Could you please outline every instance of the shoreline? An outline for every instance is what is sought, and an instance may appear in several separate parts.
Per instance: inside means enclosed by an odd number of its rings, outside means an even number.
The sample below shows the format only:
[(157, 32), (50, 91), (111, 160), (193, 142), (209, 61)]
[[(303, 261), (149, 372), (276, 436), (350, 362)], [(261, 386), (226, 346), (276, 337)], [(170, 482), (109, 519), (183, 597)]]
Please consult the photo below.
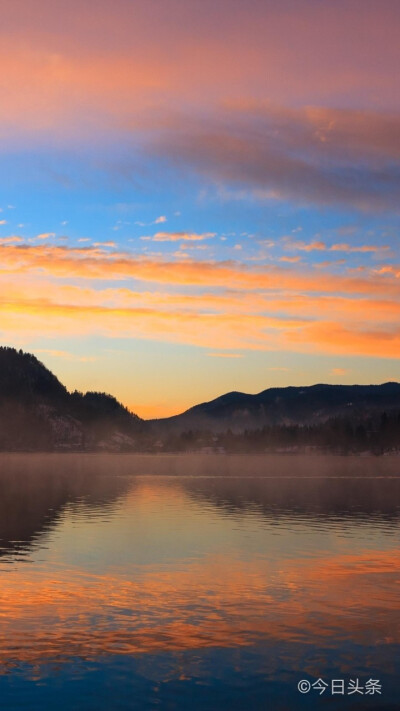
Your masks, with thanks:
[(79, 452), (0, 452), (0, 472), (15, 472), (23, 475), (27, 471), (40, 474), (44, 466), (50, 464), (54, 470), (54, 475), (61, 474), (67, 476), (77, 470), (85, 470), (91, 476), (101, 475), (112, 476), (157, 476), (193, 478), (219, 478), (300, 479), (313, 479), (321, 481), (327, 479), (400, 479), (400, 458), (398, 454), (383, 456), (367, 456), (315, 453), (311, 454), (257, 453), (253, 454), (189, 453), (116, 453)]

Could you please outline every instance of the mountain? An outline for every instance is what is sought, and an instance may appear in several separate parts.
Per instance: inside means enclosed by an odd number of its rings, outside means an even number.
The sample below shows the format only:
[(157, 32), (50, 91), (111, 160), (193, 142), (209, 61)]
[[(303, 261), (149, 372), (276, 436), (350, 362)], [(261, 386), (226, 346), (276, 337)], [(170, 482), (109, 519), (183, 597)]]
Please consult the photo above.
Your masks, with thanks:
[(188, 451), (209, 449), (220, 451), (257, 451), (317, 448), (332, 451), (400, 451), (400, 384), (391, 382), (380, 385), (330, 385), (322, 384), (305, 387), (270, 388), (255, 395), (233, 392), (194, 407), (179, 415), (164, 419), (145, 421), (132, 413), (112, 396), (101, 392), (70, 392), (34, 355), (10, 348), (0, 347), (0, 451)]
[(237, 392), (230, 392), (211, 401), (194, 406), (182, 414), (168, 418), (152, 421), (152, 426), (160, 432), (173, 433), (191, 430), (210, 430), (214, 432), (221, 432), (228, 429), (237, 432), (271, 426), (309, 425), (324, 422), (332, 418), (347, 418), (360, 420), (379, 412), (400, 409), (400, 383), (389, 382), (379, 385), (336, 385), (320, 384), (303, 387), (270, 388), (254, 395)]
[(63, 384), (33, 355), (13, 348), (0, 347), (0, 450), (97, 450), (118, 451), (135, 448), (138, 439), (145, 427), (144, 421), (129, 411), (113, 397), (104, 393), (89, 392), (85, 394), (79, 392), (69, 393)]

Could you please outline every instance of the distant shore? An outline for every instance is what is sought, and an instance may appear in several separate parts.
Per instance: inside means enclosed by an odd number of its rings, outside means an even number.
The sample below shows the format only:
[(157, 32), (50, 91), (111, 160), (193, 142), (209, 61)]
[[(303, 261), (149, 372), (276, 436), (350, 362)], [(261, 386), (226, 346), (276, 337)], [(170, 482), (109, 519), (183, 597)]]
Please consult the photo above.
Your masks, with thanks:
[(94, 472), (101, 463), (101, 470), (118, 475), (145, 475), (199, 477), (225, 477), (296, 478), (369, 478), (400, 477), (400, 460), (399, 453), (381, 456), (349, 454), (300, 453), (296, 454), (280, 453), (223, 454), (219, 453), (113, 453), (77, 452), (0, 452), (0, 469), (23, 469), (29, 457), (31, 469), (40, 471), (42, 463), (53, 460), (55, 471), (61, 471), (67, 474), (69, 470), (75, 470), (84, 462), (90, 462)]

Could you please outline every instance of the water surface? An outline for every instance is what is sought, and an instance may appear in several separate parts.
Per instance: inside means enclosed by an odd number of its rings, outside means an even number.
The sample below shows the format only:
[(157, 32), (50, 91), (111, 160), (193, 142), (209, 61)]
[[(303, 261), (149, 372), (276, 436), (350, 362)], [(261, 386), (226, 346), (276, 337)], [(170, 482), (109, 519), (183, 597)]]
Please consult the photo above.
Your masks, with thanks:
[[(394, 710), (400, 707), (399, 673), (400, 669), (399, 621), (400, 583), (400, 458), (217, 457), (170, 456), (11, 455), (0, 458), (0, 703), (8, 711), (53, 709), (87, 711), (215, 709), (267, 709), (291, 711), (306, 708)], [(316, 689), (302, 695), (296, 688), (301, 679), (314, 683), (317, 679), (345, 681), (345, 693), (332, 695), (330, 686), (321, 697)], [(350, 680), (380, 680), (381, 694), (348, 694)]]

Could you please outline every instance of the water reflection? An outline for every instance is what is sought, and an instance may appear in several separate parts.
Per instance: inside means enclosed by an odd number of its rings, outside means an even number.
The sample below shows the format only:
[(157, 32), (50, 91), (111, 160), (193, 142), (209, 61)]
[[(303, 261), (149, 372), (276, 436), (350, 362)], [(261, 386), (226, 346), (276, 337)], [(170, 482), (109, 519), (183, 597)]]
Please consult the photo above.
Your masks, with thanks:
[[(65, 455), (45, 458), (13, 457), (3, 460), (0, 476), (0, 547), (0, 693), (7, 701), (6, 708), (41, 708), (54, 703), (61, 686), (66, 695), (56, 703), (64, 709), (129, 709), (244, 708), (300, 709), (318, 701), (305, 700), (295, 689), (299, 678), (340, 675), (381, 678), (384, 682), (384, 701), (369, 698), (366, 709), (398, 708), (399, 608), (400, 559), (398, 553), (400, 522), (400, 479), (372, 479), (308, 479), (299, 464), (302, 478), (261, 478), (262, 471), (237, 477), (238, 461), (219, 459), (221, 477), (212, 476), (217, 459), (204, 460), (202, 477), (194, 476), (192, 458), (72, 457)], [(362, 699), (330, 699), (331, 707), (364, 708)], [(279, 462), (288, 477), (297, 461)], [(246, 463), (251, 472), (266, 463), (259, 459)], [(323, 466), (337, 469), (337, 460)], [(386, 463), (391, 475), (395, 462)]]
[(0, 461), (0, 556), (7, 556), (10, 552), (21, 555), (29, 551), (30, 546), (40, 543), (40, 538), (54, 527), (66, 507), (78, 507), (81, 503), (90, 511), (103, 511), (108, 506), (112, 505), (129, 488), (129, 482), (117, 477), (106, 477), (103, 469), (93, 457), (55, 457), (51, 455), (30, 456), (12, 455), (2, 455)]
[(185, 489), (193, 495), (211, 503), (230, 514), (248, 513), (254, 511), (262, 514), (268, 518), (274, 517), (278, 518), (287, 516), (292, 519), (299, 518), (335, 519), (340, 518), (353, 524), (357, 518), (360, 522), (371, 521), (371, 516), (379, 518), (382, 524), (392, 521), (396, 526), (399, 521), (400, 479), (374, 478), (361, 479), (357, 477), (345, 480), (341, 478), (307, 477), (298, 478), (295, 474), (284, 478), (265, 478), (248, 476), (239, 478), (210, 477), (184, 482)]

